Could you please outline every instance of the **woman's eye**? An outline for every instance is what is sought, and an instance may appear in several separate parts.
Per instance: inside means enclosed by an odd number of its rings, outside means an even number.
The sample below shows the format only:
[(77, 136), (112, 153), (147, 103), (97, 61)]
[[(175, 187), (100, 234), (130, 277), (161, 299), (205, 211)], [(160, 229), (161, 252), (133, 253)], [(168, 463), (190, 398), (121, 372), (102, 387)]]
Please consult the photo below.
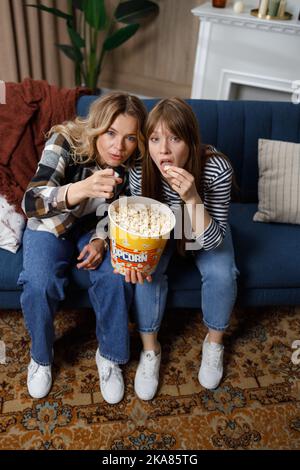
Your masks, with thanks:
[(173, 142), (179, 142), (180, 140), (177, 136), (173, 136), (169, 139)]
[(128, 140), (131, 142), (136, 142), (136, 140), (137, 140), (135, 136), (128, 136)]
[(151, 136), (150, 141), (154, 143), (158, 142), (158, 138), (156, 137), (152, 137)]
[(108, 130), (107, 133), (108, 135), (113, 136), (114, 134), (114, 132), (110, 130)]

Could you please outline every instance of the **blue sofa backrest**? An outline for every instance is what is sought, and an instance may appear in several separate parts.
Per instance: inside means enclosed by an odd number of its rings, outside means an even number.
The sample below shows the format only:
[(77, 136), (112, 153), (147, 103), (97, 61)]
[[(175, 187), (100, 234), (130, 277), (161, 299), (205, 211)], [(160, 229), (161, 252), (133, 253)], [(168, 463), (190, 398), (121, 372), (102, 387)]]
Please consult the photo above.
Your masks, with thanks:
[[(258, 138), (296, 142), (300, 142), (300, 105), (284, 102), (242, 101), (224, 101), (189, 99), (187, 101), (192, 107), (198, 119), (203, 142), (212, 144), (229, 157), (234, 167), (236, 179), (241, 191), (241, 201), (246, 202), (257, 202), (258, 198), (257, 192), (258, 180)], [(87, 114), (90, 104), (98, 97), (94, 96), (82, 96), (77, 103), (77, 113), (83, 117)], [(144, 100), (148, 110), (159, 100)]]

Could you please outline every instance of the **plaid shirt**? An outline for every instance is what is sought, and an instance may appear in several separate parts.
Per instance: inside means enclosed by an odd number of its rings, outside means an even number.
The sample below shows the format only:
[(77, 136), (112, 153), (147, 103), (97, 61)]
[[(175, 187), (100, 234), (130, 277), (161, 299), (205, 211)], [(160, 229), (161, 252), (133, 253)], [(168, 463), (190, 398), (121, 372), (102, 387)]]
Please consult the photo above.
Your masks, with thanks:
[(22, 208), (28, 219), (28, 229), (51, 232), (58, 237), (65, 235), (80, 222), (80, 226), (84, 225), (85, 230), (92, 232), (90, 241), (96, 238), (107, 238), (107, 212), (108, 204), (119, 197), (122, 192), (127, 192), (128, 182), (128, 175), (122, 166), (116, 169), (123, 181), (117, 188), (113, 198), (109, 200), (102, 198), (88, 198), (71, 208), (67, 207), (66, 196), (68, 189), (71, 184), (85, 179), (95, 171), (101, 169), (94, 161), (84, 164), (76, 164), (72, 158), (69, 143), (62, 134), (54, 133), (46, 143), (36, 172), (29, 184), (25, 192), (22, 203)]

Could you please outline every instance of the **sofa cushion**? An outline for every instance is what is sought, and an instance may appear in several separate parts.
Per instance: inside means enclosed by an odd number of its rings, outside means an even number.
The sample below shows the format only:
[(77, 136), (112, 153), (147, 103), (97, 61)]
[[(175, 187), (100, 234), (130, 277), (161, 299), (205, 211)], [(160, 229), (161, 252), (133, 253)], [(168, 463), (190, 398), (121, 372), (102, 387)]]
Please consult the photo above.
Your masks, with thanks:
[(174, 255), (170, 263), (168, 270), (169, 282), (169, 286), (170, 290), (181, 290), (186, 291), (197, 290), (201, 289), (201, 276), (194, 263), (191, 262), (189, 256), (188, 258), (184, 258), (178, 255)]
[(257, 204), (247, 204), (233, 203), (230, 209), (229, 220), (232, 230), (233, 242), (235, 249), (237, 267), (241, 272), (240, 281), (243, 287), (252, 288), (300, 288), (300, 265), (297, 261), (298, 254), (300, 253), (300, 225), (274, 223), (264, 224), (260, 224), (253, 222), (253, 216), (257, 209)]
[[(296, 261), (295, 254), (300, 252), (300, 226), (287, 224), (258, 224), (252, 221), (254, 213), (257, 209), (257, 204), (247, 204), (233, 203), (230, 209), (229, 220), (231, 227), (237, 267), (240, 272), (238, 282), (241, 288), (254, 289), (300, 288), (300, 265)], [(195, 266), (178, 256), (172, 260), (169, 268), (170, 290), (179, 290), (188, 291), (200, 289), (201, 278)]]
[(254, 221), (263, 222), (275, 222), (296, 224), (300, 224), (300, 182), (299, 178), (300, 172), (300, 144), (281, 141), (263, 139), (259, 139), (259, 176), (258, 193), (259, 197), (258, 210), (254, 216)]
[(20, 273), (22, 269), (23, 257), (23, 250), (19, 249), (16, 254), (10, 252), (1, 248), (0, 249), (0, 291), (14, 291), (17, 289), (21, 289), (21, 287), (17, 286), (17, 281)]
[[(253, 222), (253, 216), (257, 209), (257, 204), (232, 203), (230, 209), (229, 220), (231, 227), (237, 266), (240, 272), (239, 283), (243, 288), (256, 288), (260, 289), (269, 288), (300, 288), (300, 264), (296, 262), (295, 254), (300, 252), (300, 225), (271, 223), (267, 224), (260, 224)], [(170, 290), (190, 291), (199, 290), (201, 285), (201, 277), (194, 264), (176, 254), (171, 261), (168, 270)], [(72, 277), (80, 288), (86, 288), (90, 285), (87, 271), (83, 271), (73, 268)]]
[[(195, 266), (190, 263), (185, 259), (179, 256), (174, 256), (169, 266), (168, 271), (169, 278), (170, 282), (170, 290), (192, 290), (199, 289), (201, 285), (201, 278), (199, 273)], [(90, 284), (88, 273), (87, 271), (79, 270), (75, 267), (72, 269), (71, 276), (72, 280), (82, 289), (87, 289)], [(188, 276), (185, 274), (188, 273)]]
[[(296, 225), (272, 223), (268, 224), (260, 224), (253, 222), (253, 216), (257, 209), (257, 204), (240, 204), (236, 203), (231, 205), (229, 217), (235, 250), (237, 267), (240, 271), (239, 283), (245, 288), (259, 289), (268, 288), (300, 288), (300, 266), (295, 255), (300, 252), (300, 226)], [(172, 260), (168, 270), (170, 282), (170, 290), (190, 291), (199, 290), (201, 278), (196, 268), (183, 258), (176, 256)], [(22, 248), (16, 254), (0, 249), (0, 283), (1, 291), (16, 291), (17, 287), (17, 280), (22, 267)], [(73, 267), (71, 278), (80, 289), (87, 289), (90, 284), (87, 271), (80, 271)]]

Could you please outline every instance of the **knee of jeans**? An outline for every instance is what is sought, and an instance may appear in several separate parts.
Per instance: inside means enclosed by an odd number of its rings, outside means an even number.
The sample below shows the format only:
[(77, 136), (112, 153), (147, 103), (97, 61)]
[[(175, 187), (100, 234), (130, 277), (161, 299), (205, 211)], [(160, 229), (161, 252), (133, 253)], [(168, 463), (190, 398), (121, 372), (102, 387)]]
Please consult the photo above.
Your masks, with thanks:
[(67, 283), (67, 279), (57, 276), (53, 274), (43, 272), (35, 273), (30, 274), (25, 272), (22, 277), (22, 280), (24, 292), (26, 292), (30, 295), (39, 297), (46, 295), (59, 300), (64, 300), (64, 288)]
[(231, 263), (226, 265), (212, 264), (208, 266), (203, 270), (202, 274), (203, 280), (210, 280), (217, 285), (224, 285), (222, 284), (230, 285), (236, 282), (239, 272), (237, 268), (234, 263)]

